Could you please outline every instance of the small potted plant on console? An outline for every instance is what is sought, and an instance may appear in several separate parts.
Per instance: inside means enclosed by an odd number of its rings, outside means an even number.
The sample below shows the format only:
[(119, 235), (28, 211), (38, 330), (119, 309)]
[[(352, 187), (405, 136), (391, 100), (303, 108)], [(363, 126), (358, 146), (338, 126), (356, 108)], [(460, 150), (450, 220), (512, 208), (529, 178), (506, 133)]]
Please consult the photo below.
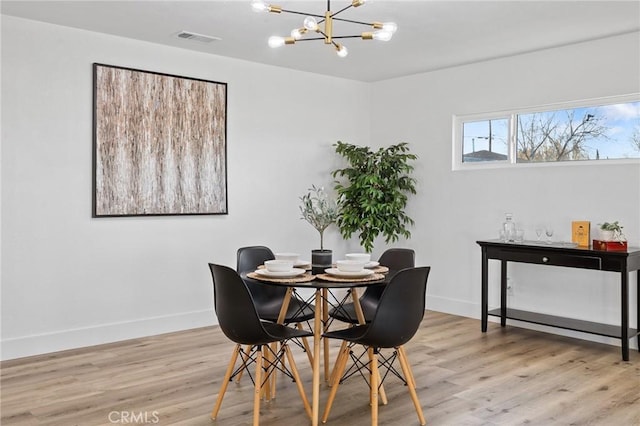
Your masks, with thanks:
[(593, 241), (593, 245), (594, 249), (613, 251), (627, 251), (627, 241), (622, 231), (623, 227), (617, 220), (613, 222), (605, 222), (599, 225), (599, 239)]

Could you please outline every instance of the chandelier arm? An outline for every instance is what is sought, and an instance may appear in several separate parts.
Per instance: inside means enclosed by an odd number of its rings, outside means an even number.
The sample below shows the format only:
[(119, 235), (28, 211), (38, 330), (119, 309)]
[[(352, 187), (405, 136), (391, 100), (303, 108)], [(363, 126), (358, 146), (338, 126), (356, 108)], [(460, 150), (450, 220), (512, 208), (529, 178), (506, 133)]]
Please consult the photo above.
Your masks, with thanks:
[(337, 39), (354, 38), (362, 38), (362, 35), (349, 35), (347, 36), (333, 36), (332, 39)]
[(348, 19), (338, 18), (332, 18), (337, 21), (346, 22), (363, 25), (367, 26), (371, 26), (375, 25), (373, 23), (358, 21)]
[(306, 41), (317, 40), (325, 40), (325, 38), (323, 37), (314, 37), (312, 38), (305, 38), (297, 39), (296, 42)]
[(296, 11), (292, 10), (282, 9), (281, 12), (284, 13), (299, 14), (297, 15), (311, 16), (321, 18), (325, 19), (323, 18), (326, 16), (322, 15), (315, 14), (304, 12)]
[[(296, 44), (298, 42), (306, 41), (319, 40), (325, 40), (325, 38), (323, 37), (315, 37), (311, 38), (301, 38), (296, 40)], [(332, 39), (336, 39), (355, 38), (361, 38), (361, 35), (350, 35), (348, 36), (333, 36)], [(334, 44), (335, 46), (335, 43), (331, 43)]]
[[(350, 8), (354, 6), (352, 4), (348, 4), (350, 5), (346, 6), (342, 9), (332, 14), (331, 16), (334, 17), (337, 15)], [(330, 10), (329, 8), (328, 10)]]

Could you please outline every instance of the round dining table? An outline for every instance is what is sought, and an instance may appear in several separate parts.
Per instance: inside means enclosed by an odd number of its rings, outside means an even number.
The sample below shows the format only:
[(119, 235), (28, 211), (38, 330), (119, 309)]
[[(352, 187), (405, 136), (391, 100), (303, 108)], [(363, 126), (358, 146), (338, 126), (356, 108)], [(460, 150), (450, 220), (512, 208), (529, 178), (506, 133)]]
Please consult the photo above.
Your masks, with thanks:
[[(330, 324), (329, 317), (329, 304), (333, 305), (337, 310), (351, 296), (358, 322), (363, 325), (365, 321), (358, 295), (358, 288), (387, 283), (390, 275), (388, 267), (378, 266), (369, 276), (353, 278), (323, 274), (313, 275), (309, 272), (295, 277), (281, 278), (267, 277), (256, 272), (246, 273), (243, 278), (257, 281), (267, 285), (286, 286), (287, 290), (277, 322), (283, 323), (291, 297), (297, 289), (302, 289), (306, 288), (314, 290), (314, 294), (305, 301), (310, 304), (313, 300), (314, 307), (312, 377), (312, 415), (311, 422), (312, 426), (317, 426), (319, 419), (320, 369), (320, 361), (321, 343), (324, 339), (324, 370), (325, 380), (329, 380), (329, 341), (322, 338), (322, 333), (328, 330)], [(340, 300), (331, 291), (340, 289), (348, 290), (348, 294)], [(335, 302), (335, 304), (331, 302), (330, 297)]]

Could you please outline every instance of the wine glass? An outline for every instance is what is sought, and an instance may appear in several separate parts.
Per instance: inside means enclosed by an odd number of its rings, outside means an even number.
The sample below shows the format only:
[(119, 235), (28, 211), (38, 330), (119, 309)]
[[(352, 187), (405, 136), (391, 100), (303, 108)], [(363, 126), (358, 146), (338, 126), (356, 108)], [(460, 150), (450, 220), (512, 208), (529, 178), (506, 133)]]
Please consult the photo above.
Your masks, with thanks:
[(535, 230), (537, 237), (537, 241), (540, 242), (541, 242), (541, 238), (544, 231), (544, 229), (542, 225), (538, 225), (535, 229)]
[(552, 244), (552, 237), (554, 233), (553, 227), (549, 226), (548, 225), (545, 229), (545, 233), (547, 237), (547, 242), (548, 244)]

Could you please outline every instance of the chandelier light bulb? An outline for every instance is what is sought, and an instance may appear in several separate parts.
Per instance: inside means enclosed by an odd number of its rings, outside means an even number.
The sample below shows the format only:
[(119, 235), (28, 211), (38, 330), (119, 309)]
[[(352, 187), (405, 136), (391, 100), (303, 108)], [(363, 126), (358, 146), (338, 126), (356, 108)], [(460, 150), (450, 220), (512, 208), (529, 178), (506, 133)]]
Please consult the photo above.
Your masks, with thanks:
[(264, 12), (268, 11), (269, 7), (268, 6), (264, 1), (258, 0), (253, 0), (251, 4), (253, 11), (258, 12)]
[(291, 38), (292, 36), (295, 40), (299, 40), (307, 31), (307, 29), (305, 28), (298, 28), (300, 29), (295, 29), (291, 31)]
[(394, 22), (385, 22), (387, 23), (383, 23), (382, 30), (390, 32), (392, 34), (394, 34), (397, 30), (397, 24)]
[(338, 45), (336, 46), (337, 54), (340, 58), (343, 58), (347, 56), (348, 55), (348, 51), (346, 47), (342, 45)]
[(380, 30), (373, 33), (373, 39), (381, 41), (390, 41), (393, 35), (390, 31)]
[(268, 39), (268, 43), (269, 47), (274, 48), (280, 47), (284, 45), (286, 40), (282, 37), (278, 36), (272, 36)]
[(306, 29), (310, 31), (316, 31), (318, 28), (318, 24), (315, 18), (310, 16), (308, 16), (304, 19), (303, 24)]

